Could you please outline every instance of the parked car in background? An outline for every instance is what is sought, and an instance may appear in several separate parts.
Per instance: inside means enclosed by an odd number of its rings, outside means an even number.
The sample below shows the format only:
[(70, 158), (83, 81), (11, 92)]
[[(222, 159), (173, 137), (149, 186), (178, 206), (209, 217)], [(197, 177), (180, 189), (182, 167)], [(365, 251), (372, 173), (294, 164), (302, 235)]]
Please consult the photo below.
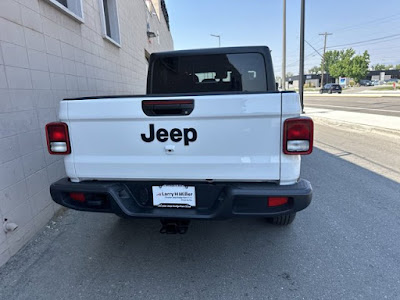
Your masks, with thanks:
[(373, 86), (373, 82), (370, 80), (360, 80), (360, 86)]
[(341, 94), (342, 92), (342, 87), (338, 84), (328, 83), (330, 84), (325, 84), (324, 86), (320, 91), (321, 94), (326, 93), (330, 94), (334, 93), (338, 93)]
[(373, 86), (375, 86), (379, 85), (379, 81), (378, 80), (374, 80), (372, 81), (371, 81)]
[(376, 80), (372, 81), (372, 82), (374, 86), (386, 84), (386, 81), (379, 80)]
[(398, 83), (399, 81), (400, 80), (396, 78), (392, 78), (388, 80), (386, 80), (386, 83), (394, 83), (392, 82)]

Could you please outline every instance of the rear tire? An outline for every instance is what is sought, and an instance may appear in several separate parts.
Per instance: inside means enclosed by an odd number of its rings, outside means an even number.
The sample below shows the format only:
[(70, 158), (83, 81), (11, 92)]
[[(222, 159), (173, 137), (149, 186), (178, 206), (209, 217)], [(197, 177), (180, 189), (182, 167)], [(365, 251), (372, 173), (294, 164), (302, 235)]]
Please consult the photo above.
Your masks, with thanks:
[(267, 218), (267, 222), (275, 225), (286, 226), (291, 224), (294, 220), (296, 216), (296, 213), (291, 213), (293, 214), (289, 214), (276, 217), (271, 218)]
[(321, 94), (323, 94), (323, 90), (322, 89), (318, 92)]
[(332, 94), (332, 90), (330, 90), (329, 89), (328, 94)]

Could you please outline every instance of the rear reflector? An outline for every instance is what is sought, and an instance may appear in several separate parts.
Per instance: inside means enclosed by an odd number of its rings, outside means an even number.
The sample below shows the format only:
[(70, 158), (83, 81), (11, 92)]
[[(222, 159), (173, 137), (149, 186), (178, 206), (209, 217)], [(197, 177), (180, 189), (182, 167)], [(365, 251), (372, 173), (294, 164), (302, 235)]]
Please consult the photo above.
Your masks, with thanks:
[(279, 206), (283, 205), (288, 203), (288, 198), (286, 197), (269, 197), (268, 200), (268, 206), (272, 207)]
[(313, 122), (311, 118), (305, 117), (286, 119), (284, 123), (283, 142), (283, 152), (288, 155), (300, 155), (298, 154), (306, 155), (311, 153), (313, 149)]
[(82, 203), (86, 201), (84, 193), (71, 193), (69, 194), (71, 199), (75, 201), (80, 202)]
[(46, 135), (49, 154), (53, 154), (60, 155), (70, 154), (71, 152), (69, 137), (68, 128), (67, 124), (60, 122), (53, 122), (55, 123), (50, 123), (46, 125)]

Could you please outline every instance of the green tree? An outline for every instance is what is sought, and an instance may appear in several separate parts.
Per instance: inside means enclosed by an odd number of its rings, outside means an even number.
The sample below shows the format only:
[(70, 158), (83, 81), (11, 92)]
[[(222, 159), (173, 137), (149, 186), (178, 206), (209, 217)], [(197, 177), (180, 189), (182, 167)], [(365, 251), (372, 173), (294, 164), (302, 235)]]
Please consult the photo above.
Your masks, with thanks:
[(331, 76), (336, 78), (341, 77), (348, 77), (353, 78), (357, 83), (361, 79), (365, 77), (368, 72), (368, 68), (370, 60), (368, 52), (366, 51), (361, 55), (355, 55), (355, 50), (351, 49), (342, 50), (338, 51), (339, 50), (327, 51), (325, 54), (325, 63), (326, 67), (325, 70), (327, 70)]
[(319, 66), (315, 66), (308, 70), (309, 73), (313, 74), (317, 74), (321, 73), (321, 67)]
[(396, 70), (400, 70), (400, 64), (397, 64), (395, 67)]
[(368, 72), (368, 68), (370, 60), (370, 57), (368, 51), (366, 51), (361, 55), (357, 55), (353, 57), (350, 65), (349, 72), (347, 76), (353, 78), (357, 83), (366, 76)]
[(383, 64), (378, 64), (380, 63), (376, 64), (372, 66), (372, 70), (376, 70), (377, 71), (381, 70), (385, 70), (385, 65)]
[(352, 59), (355, 53), (354, 49), (348, 49), (344, 50), (337, 51), (339, 50), (329, 51), (325, 53), (328, 54), (325, 59), (328, 71), (330, 75), (336, 78), (341, 77), (349, 77)]
[[(332, 50), (334, 51), (328, 51), (326, 52), (324, 57), (325, 65), (325, 72), (331, 73), (330, 72), (330, 68), (333, 64), (339, 60), (339, 58), (340, 52), (336, 50)], [(323, 65), (321, 63), (321, 70), (323, 69)]]
[(378, 64), (372, 66), (372, 70), (374, 70), (378, 71), (383, 70), (398, 69), (400, 66), (400, 65), (397, 65), (395, 66), (391, 64), (387, 65), (381, 64), (378, 63)]

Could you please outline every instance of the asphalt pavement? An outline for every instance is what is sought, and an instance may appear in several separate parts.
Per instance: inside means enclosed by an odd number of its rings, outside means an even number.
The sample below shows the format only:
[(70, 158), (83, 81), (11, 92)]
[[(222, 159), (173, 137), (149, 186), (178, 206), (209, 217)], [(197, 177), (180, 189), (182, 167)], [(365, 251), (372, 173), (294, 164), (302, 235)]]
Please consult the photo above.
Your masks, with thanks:
[(309, 95), (305, 94), (304, 102), (305, 108), (310, 107), (326, 109), (346, 111), (392, 116), (400, 117), (400, 97), (380, 96), (370, 97), (366, 97), (362, 95), (358, 95), (357, 97), (351, 96), (346, 96), (345, 94), (339, 95)]
[(293, 224), (287, 227), (271, 226), (261, 219), (238, 219), (227, 221), (194, 221), (186, 235), (162, 235), (158, 233), (159, 223), (154, 220), (122, 220), (112, 215), (85, 213), (69, 210), (49, 223), (48, 227), (0, 269), (0, 299), (400, 299), (400, 196), (398, 148), (400, 150), (400, 137), (344, 127), (335, 127), (316, 123), (316, 148), (312, 155), (303, 158), (302, 177), (311, 181), (314, 189), (314, 196), (310, 207), (299, 213)]

